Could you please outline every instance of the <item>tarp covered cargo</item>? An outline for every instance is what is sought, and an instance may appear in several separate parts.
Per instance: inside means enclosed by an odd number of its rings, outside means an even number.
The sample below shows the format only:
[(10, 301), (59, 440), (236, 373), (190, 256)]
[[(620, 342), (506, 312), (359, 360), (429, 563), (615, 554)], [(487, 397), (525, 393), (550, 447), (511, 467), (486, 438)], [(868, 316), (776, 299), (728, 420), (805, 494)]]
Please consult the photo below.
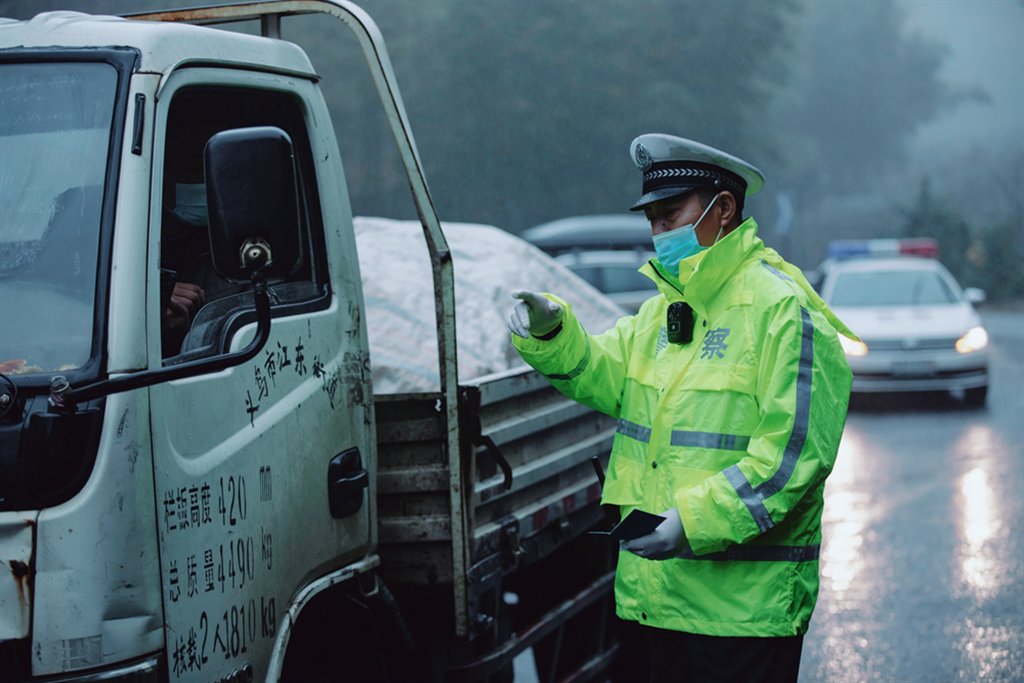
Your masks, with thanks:
[[(592, 333), (610, 328), (625, 312), (603, 294), (534, 246), (496, 227), (481, 224), (442, 223), (452, 256), (455, 280), (457, 352), (459, 378), (463, 380), (524, 365), (511, 343), (506, 320), (513, 304), (509, 291), (521, 288), (558, 293), (571, 302), (578, 317)], [(364, 294), (375, 394), (434, 391), (439, 387), (436, 323), (431, 269), (425, 240), (419, 222), (357, 216), (354, 220)]]

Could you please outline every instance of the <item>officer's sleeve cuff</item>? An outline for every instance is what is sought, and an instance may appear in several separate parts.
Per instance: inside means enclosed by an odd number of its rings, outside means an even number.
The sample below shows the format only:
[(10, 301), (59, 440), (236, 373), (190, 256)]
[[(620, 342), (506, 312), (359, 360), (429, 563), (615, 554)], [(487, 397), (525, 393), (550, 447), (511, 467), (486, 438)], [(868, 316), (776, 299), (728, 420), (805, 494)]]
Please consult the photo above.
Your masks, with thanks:
[(688, 490), (681, 490), (676, 493), (675, 499), (688, 549), (696, 556), (713, 552), (719, 548), (710, 547), (705, 536), (708, 527), (707, 523), (702, 523), (699, 509), (694, 506), (695, 498)]
[(560, 333), (563, 328), (563, 323), (559, 322), (555, 328), (549, 332), (542, 335), (531, 335), (536, 339), (543, 341), (549, 341), (553, 339)]

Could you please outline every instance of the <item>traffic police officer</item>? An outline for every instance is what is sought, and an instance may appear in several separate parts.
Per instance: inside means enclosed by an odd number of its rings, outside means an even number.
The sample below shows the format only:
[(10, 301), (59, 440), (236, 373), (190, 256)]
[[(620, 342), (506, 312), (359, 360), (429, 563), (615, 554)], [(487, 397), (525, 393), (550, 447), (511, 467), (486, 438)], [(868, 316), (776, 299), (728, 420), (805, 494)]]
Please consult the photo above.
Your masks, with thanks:
[(509, 324), (519, 354), (565, 395), (619, 419), (601, 502), (618, 506), (623, 518), (636, 508), (666, 517), (652, 533), (622, 542), (615, 582), (616, 612), (621, 619), (638, 623), (650, 656), (652, 680), (796, 681), (802, 643), (817, 596), (824, 481), (833, 467), (846, 415), (852, 376), (836, 335), (854, 336), (812, 289), (802, 273), (759, 240), (756, 220), (741, 217), (745, 198), (763, 186), (762, 172), (741, 159), (697, 142), (660, 133), (636, 137), (629, 152), (643, 175), (642, 195), (631, 210), (644, 210), (651, 224), (656, 256), (640, 270), (657, 284), (659, 292), (605, 333), (591, 336), (576, 319), (569, 303), (552, 294), (518, 291)]

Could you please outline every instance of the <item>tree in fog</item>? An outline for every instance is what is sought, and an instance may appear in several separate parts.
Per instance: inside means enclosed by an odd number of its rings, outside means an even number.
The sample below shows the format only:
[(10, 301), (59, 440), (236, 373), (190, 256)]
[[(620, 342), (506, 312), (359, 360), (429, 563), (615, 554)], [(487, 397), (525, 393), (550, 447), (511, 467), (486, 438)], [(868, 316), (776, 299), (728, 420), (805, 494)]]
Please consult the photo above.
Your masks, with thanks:
[[(860, 194), (892, 215), (892, 199), (879, 192), (881, 179), (902, 189), (901, 206), (911, 202), (919, 180), (900, 176), (912, 133), (977, 92), (948, 86), (939, 75), (947, 53), (943, 46), (909, 33), (903, 8), (893, 0), (867, 2), (755, 1), (510, 1), (503, 2), (362, 0), (385, 37), (435, 202), (443, 219), (491, 223), (516, 232), (538, 222), (583, 213), (621, 212), (636, 198), (640, 177), (626, 154), (631, 138), (645, 132), (671, 132), (724, 148), (760, 166), (769, 178), (764, 191), (748, 203), (769, 243), (782, 237), (774, 224), (775, 196), (784, 191), (792, 201), (794, 221), (784, 245), (787, 256), (803, 266), (817, 262), (828, 239), (868, 235), (870, 225), (846, 198)], [(343, 156), (352, 204), (359, 213), (415, 218), (394, 146), (359, 53), (343, 28), (330, 18), (286, 18), (282, 32), (307, 50), (322, 82)], [(116, 13), (201, 3), (205, 0), (0, 0), (0, 14), (25, 17), (54, 7)]]
[(936, 239), (941, 254), (946, 255), (945, 263), (954, 276), (959, 280), (963, 280), (964, 276), (970, 273), (971, 266), (970, 259), (977, 258), (972, 251), (971, 227), (961, 214), (933, 194), (930, 180), (926, 179), (920, 184), (915, 203), (911, 206), (903, 209), (904, 224), (903, 237), (930, 237)]
[[(782, 149), (778, 158), (772, 160), (766, 193), (784, 192), (793, 205), (794, 225), (784, 244), (787, 256), (805, 267), (822, 260), (829, 240), (843, 238), (894, 237), (902, 231), (898, 212), (912, 203), (921, 177), (907, 175), (907, 158), (915, 134), (940, 116), (968, 101), (985, 101), (985, 94), (975, 87), (948, 84), (939, 73), (949, 54), (946, 45), (926, 39), (908, 29), (906, 9), (896, 2), (880, 1), (867, 3), (804, 2), (791, 22), (796, 44), (787, 61), (788, 85), (774, 100), (765, 124)], [(769, 219), (765, 232), (770, 242), (776, 235)]]
[(843, 194), (871, 188), (873, 180), (903, 165), (913, 133), (965, 99), (985, 97), (979, 90), (954, 89), (940, 78), (939, 72), (948, 52), (944, 46), (907, 33), (904, 12), (897, 3), (884, 1), (867, 3), (805, 3), (800, 19), (800, 41), (789, 65), (790, 87), (775, 101), (774, 124), (788, 147), (781, 160), (786, 182), (805, 196), (820, 193)]
[(634, 199), (640, 179), (628, 156), (628, 143), (637, 134), (654, 131), (674, 131), (757, 159), (774, 143), (760, 127), (758, 112), (763, 111), (786, 75), (779, 57), (786, 45), (787, 17), (793, 2), (769, 3), (642, 2), (519, 2), (409, 3), (371, 2), (366, 5), (386, 34), (431, 184), (443, 214), (455, 219), (488, 221), (516, 231), (538, 222), (575, 214), (623, 211)]

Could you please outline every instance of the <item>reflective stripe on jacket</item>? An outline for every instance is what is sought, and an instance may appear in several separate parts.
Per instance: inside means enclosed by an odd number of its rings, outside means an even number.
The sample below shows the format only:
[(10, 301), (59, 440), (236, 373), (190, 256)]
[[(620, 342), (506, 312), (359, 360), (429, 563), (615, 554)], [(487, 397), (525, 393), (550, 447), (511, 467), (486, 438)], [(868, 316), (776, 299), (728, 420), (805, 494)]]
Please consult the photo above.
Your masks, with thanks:
[[(561, 331), (550, 340), (513, 338), (522, 356), (566, 395), (619, 419), (602, 500), (619, 506), (623, 516), (635, 507), (655, 513), (678, 507), (689, 547), (678, 560), (652, 561), (621, 551), (615, 585), (617, 613), (622, 618), (662, 628), (719, 636), (785, 636), (805, 633), (817, 596), (824, 480), (833, 467), (846, 415), (852, 375), (837, 338), (837, 330), (853, 336), (811, 289), (803, 275), (757, 238), (757, 224), (750, 218), (708, 250), (683, 262), (679, 279), (666, 275), (655, 260), (641, 269), (658, 284), (660, 293), (604, 334), (590, 336), (576, 320), (568, 303)], [(689, 303), (694, 312), (693, 340), (686, 344), (669, 343), (666, 332), (667, 306), (677, 300)]]

